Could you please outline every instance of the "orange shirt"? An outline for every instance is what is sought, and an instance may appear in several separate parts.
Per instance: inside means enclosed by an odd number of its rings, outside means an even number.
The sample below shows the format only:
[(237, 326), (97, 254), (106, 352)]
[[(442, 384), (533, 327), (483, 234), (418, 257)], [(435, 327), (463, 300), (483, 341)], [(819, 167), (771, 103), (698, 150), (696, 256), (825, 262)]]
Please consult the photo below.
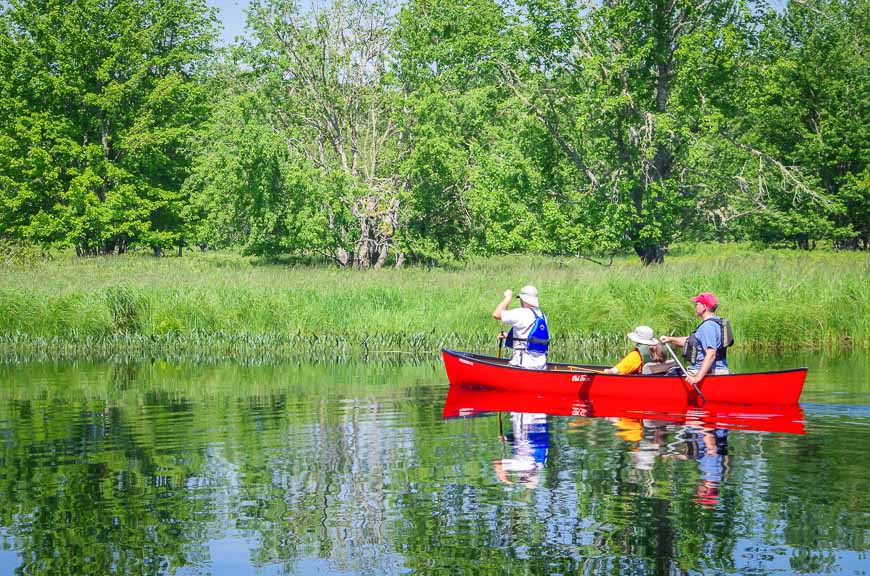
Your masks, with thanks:
[(635, 349), (630, 352), (613, 367), (621, 374), (631, 374), (640, 372), (643, 365), (643, 360), (639, 351)]

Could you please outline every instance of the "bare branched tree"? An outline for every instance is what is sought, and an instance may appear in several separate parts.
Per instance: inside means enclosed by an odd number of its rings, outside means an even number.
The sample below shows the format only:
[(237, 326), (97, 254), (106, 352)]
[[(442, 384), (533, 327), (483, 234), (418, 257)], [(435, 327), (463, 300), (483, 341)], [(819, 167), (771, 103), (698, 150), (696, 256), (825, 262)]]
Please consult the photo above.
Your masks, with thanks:
[[(324, 176), (342, 175), (349, 193), (337, 195), (340, 207), (352, 215), (352, 220), (335, 217), (334, 208), (328, 206), (330, 230), (337, 240), (329, 255), (341, 265), (365, 268), (383, 266), (392, 247), (399, 220), (401, 182), (395, 177), (392, 163), (398, 158), (399, 135), (393, 115), (397, 94), (388, 87), (386, 79), (390, 34), (394, 19), (389, 5), (355, 0), (331, 2), (327, 7), (314, 7), (303, 13), (294, 2), (283, 0), (265, 0), (254, 4), (259, 37), (267, 49), (263, 64), (280, 104), (273, 115), (275, 126), (285, 134), (288, 148), (303, 157)], [(396, 254), (397, 265), (404, 259)]]

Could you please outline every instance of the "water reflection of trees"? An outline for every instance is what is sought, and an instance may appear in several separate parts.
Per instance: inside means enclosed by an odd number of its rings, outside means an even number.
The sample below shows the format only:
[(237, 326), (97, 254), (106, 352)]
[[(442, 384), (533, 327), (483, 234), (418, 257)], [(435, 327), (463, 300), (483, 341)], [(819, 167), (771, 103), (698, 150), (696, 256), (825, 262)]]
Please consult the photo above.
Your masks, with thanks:
[[(832, 518), (823, 522), (832, 548), (867, 549), (858, 525), (863, 515), (851, 512), (845, 499), (828, 508), (822, 495), (784, 495), (789, 486), (813, 484), (795, 460), (791, 438), (777, 435), (738, 433), (737, 449), (739, 465), (722, 487), (719, 502), (708, 509), (695, 493), (703, 475), (692, 459), (658, 458), (651, 470), (639, 472), (620, 442), (597, 433), (600, 423), (588, 423), (594, 433), (576, 434), (555, 434), (546, 479), (548, 491), (523, 494), (515, 492), (493, 494), (486, 488), (450, 491), (451, 500), (409, 496), (403, 508), (428, 526), (426, 541), (410, 544), (424, 558), (431, 549), (462, 547), (463, 538), (475, 537), (475, 548), (494, 547), (504, 559), (494, 565), (504, 569), (515, 564), (541, 572), (566, 571), (669, 573), (675, 571), (735, 571), (739, 561), (764, 563), (792, 548), (792, 568), (824, 565), (825, 551), (807, 555), (806, 548), (815, 548), (813, 532), (819, 532), (818, 522), (802, 511), (801, 499), (812, 511), (823, 505), (829, 514), (850, 516), (846, 523)], [(443, 508), (478, 510), (478, 521), (470, 526), (438, 512)], [(786, 544), (787, 548), (740, 549), (747, 539)], [(667, 439), (674, 457), (682, 450), (677, 428), (669, 431)], [(807, 533), (795, 539), (791, 522), (797, 522)], [(487, 440), (478, 438), (468, 443), (468, 450)], [(443, 560), (450, 565), (452, 554)]]
[(101, 402), (59, 406), (53, 401), (25, 400), (15, 403), (15, 425), (4, 429), (0, 470), (0, 524), (8, 526), (13, 545), (23, 556), (19, 574), (155, 574), (165, 572), (169, 566), (184, 565), (203, 553), (204, 527), (201, 504), (180, 491), (200, 462), (181, 465), (162, 455), (160, 448), (148, 442), (147, 428), (126, 420), (123, 410), (106, 409)]
[[(35, 387), (0, 397), (0, 523), (24, 558), (20, 573), (165, 573), (181, 567), (208, 567), (211, 542), (237, 533), (251, 545), (251, 564), (293, 572), (303, 560), (318, 559), (333, 569), (365, 573), (460, 571), (479, 573), (669, 573), (679, 571), (738, 571), (740, 562), (765, 566), (764, 554), (788, 554), (794, 571), (828, 570), (838, 559), (830, 550), (866, 550), (866, 472), (852, 450), (867, 437), (846, 442), (831, 432), (797, 444), (789, 435), (731, 434), (729, 470), (714, 506), (705, 509), (695, 494), (703, 473), (688, 452), (685, 431), (670, 427), (658, 441), (646, 430), (642, 440), (627, 440), (607, 421), (551, 418), (548, 455), (535, 490), (500, 484), (491, 463), (502, 451), (495, 417), (442, 423), (437, 395), (427, 388), (390, 392), (329, 390), (314, 376), (303, 386), (288, 387), (279, 373), (275, 385), (246, 384), (246, 372), (212, 372), (182, 386), (178, 371), (162, 377), (152, 369), (123, 373), (124, 386), (117, 386), (118, 375), (107, 375), (103, 393), (97, 384), (74, 391)], [(634, 451), (644, 441), (661, 447), (654, 459), (641, 465)], [(754, 551), (741, 548), (746, 540), (771, 543)], [(819, 493), (794, 491), (818, 483), (826, 485)]]

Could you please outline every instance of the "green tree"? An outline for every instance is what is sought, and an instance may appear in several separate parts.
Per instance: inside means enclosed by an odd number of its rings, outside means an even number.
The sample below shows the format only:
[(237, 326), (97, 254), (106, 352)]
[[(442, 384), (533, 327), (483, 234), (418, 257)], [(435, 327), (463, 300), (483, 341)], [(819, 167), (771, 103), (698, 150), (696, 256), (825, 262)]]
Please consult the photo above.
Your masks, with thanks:
[(213, 95), (210, 113), (195, 147), (195, 157), (190, 178), (185, 183), (185, 190), (192, 200), (185, 210), (186, 219), (192, 224), (194, 241), (202, 247), (240, 246), (246, 253), (275, 254), (293, 249), (287, 242), (288, 233), (285, 219), (290, 215), (294, 197), (293, 189), (286, 185), (289, 155), (281, 136), (269, 125), (266, 111), (268, 103), (256, 86), (253, 76), (232, 60), (216, 70), (211, 80)]
[(185, 228), (179, 214), (186, 199), (180, 194), (190, 164), (190, 142), (204, 116), (205, 91), (195, 77), (201, 62), (209, 56), (215, 35), (215, 14), (200, 0), (137, 1), (123, 0), (36, 1), (13, 0), (0, 15), (0, 59), (5, 73), (0, 83), (0, 236), (41, 244), (73, 245), (81, 256), (125, 251), (131, 245), (149, 245), (158, 253), (170, 245), (182, 245)]
[(420, 255), (455, 255), (553, 251), (554, 245), (549, 216), (560, 213), (552, 195), (542, 190), (541, 167), (551, 155), (552, 147), (544, 132), (501, 80), (500, 63), (514, 47), (511, 36), (516, 21), (497, 3), (490, 0), (463, 2), (451, 0), (414, 0), (401, 10), (394, 42), (397, 78), (405, 95), (406, 106), (402, 120), (411, 147), (403, 169), (410, 186), (404, 239), (410, 252)]
[(779, 159), (776, 177), (790, 170), (802, 178), (792, 186), (770, 186), (768, 193), (759, 196), (748, 226), (752, 237), (771, 243), (785, 243), (808, 249), (818, 240), (831, 239), (837, 247), (867, 248), (870, 243), (870, 172), (866, 163), (870, 153), (870, 119), (866, 105), (870, 99), (870, 68), (867, 57), (867, 31), (870, 20), (870, 5), (864, 0), (802, 0), (789, 2), (781, 14), (771, 10), (766, 14), (754, 65), (745, 69), (739, 101), (742, 113), (734, 116), (732, 131), (742, 146), (757, 156), (767, 155)]
[(247, 61), (266, 105), (266, 122), (284, 142), (296, 175), (306, 174), (307, 180), (285, 175), (296, 182), (297, 197), (302, 196), (309, 223), (314, 219), (320, 230), (305, 225), (304, 242), (293, 242), (287, 247), (299, 252), (319, 252), (333, 259), (340, 267), (381, 268), (391, 255), (400, 267), (405, 255), (395, 247), (404, 184), (396, 168), (404, 152), (395, 116), (401, 98), (387, 81), (388, 47), (394, 18), (386, 5), (352, 0), (335, 2), (328, 6), (302, 13), (294, 1), (266, 0), (252, 4), (248, 24), (257, 42), (247, 50)]
[[(523, 2), (517, 30), (518, 45), (513, 58), (502, 63), (505, 81), (546, 129), (565, 160), (553, 168), (567, 207), (581, 232), (574, 236), (575, 250), (631, 248), (645, 263), (662, 262), (667, 244), (685, 231), (685, 225), (696, 211), (696, 190), (701, 179), (694, 171), (693, 146), (710, 131), (699, 116), (703, 109), (688, 107), (674, 95), (684, 90), (682, 84), (691, 80), (698, 71), (693, 65), (713, 58), (726, 58), (741, 47), (742, 34), (751, 23), (747, 10), (739, 3), (728, 0), (701, 3), (655, 0), (622, 0), (595, 6), (577, 2), (544, 0)], [(584, 234), (581, 230), (600, 230), (595, 234)]]

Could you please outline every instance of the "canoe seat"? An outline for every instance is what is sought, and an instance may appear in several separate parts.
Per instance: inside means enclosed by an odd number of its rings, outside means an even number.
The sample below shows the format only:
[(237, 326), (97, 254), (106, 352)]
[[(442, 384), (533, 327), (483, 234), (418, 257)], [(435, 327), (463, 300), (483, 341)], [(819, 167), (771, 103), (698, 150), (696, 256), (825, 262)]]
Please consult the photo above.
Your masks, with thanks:
[(649, 362), (643, 365), (641, 372), (643, 374), (649, 375), (650, 374), (660, 374), (666, 372), (671, 368), (675, 366), (675, 362), (673, 360), (669, 360), (664, 362)]

